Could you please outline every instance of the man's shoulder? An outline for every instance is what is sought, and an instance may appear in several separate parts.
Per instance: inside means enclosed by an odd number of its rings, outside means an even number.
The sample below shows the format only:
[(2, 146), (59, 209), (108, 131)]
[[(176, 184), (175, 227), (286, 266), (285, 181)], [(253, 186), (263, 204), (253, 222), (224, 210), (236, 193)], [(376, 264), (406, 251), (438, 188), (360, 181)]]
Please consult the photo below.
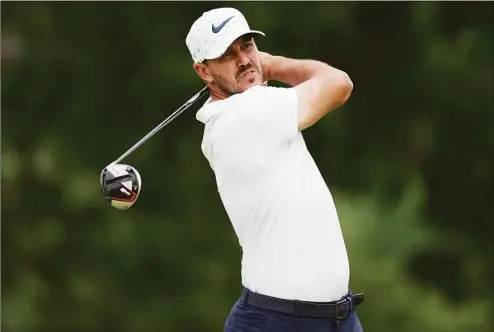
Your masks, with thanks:
[(241, 93), (232, 96), (226, 99), (214, 102), (206, 102), (197, 113), (196, 118), (200, 121), (204, 123), (208, 122), (212, 118), (221, 115), (223, 121), (231, 120), (232, 121), (237, 121), (241, 120), (245, 117), (254, 118), (261, 116), (265, 117), (267, 111), (285, 107), (286, 103), (295, 100), (290, 96), (294, 93), (293, 89), (282, 87), (258, 85), (250, 88)]
[(243, 92), (241, 95), (247, 96), (258, 95), (265, 95), (267, 96), (277, 94), (285, 93), (290, 88), (274, 86), (262, 85), (258, 85), (253, 87), (252, 87)]
[(255, 86), (248, 89), (242, 93), (234, 96), (230, 98), (232, 103), (235, 104), (240, 103), (246, 105), (267, 106), (269, 107), (273, 103), (277, 104), (280, 99), (286, 96), (291, 93), (293, 93), (293, 89), (282, 87), (270, 86), (258, 85), (260, 86)]

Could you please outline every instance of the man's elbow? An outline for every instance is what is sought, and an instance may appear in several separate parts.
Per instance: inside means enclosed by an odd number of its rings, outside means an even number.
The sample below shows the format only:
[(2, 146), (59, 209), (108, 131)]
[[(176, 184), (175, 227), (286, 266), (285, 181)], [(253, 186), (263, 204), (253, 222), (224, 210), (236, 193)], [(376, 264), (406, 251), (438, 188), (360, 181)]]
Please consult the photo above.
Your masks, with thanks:
[(345, 103), (350, 97), (353, 90), (353, 83), (348, 74), (344, 72), (341, 71), (337, 80), (335, 89), (336, 88), (338, 91), (338, 104), (341, 105)]
[(342, 105), (347, 102), (350, 97), (353, 90), (353, 83), (349, 76), (346, 72), (333, 68), (326, 73), (323, 83), (323, 90), (327, 92), (328, 102), (330, 102), (329, 109), (330, 110), (334, 109)]

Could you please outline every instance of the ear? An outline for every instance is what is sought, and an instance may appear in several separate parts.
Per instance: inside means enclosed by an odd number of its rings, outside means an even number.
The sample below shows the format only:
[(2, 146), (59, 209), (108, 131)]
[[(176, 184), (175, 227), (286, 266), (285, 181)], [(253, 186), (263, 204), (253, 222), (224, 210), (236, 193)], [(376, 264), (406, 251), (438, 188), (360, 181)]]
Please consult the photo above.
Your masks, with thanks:
[(201, 79), (205, 81), (210, 83), (214, 81), (214, 80), (207, 65), (202, 63), (194, 63), (193, 66), (194, 69)]

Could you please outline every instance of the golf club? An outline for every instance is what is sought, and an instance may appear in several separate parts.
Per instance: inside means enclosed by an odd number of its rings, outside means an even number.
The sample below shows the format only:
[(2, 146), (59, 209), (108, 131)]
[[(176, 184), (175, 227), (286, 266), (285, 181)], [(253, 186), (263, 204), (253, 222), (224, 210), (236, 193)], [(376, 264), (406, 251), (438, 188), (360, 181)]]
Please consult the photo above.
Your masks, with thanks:
[(138, 197), (142, 186), (142, 182), (139, 172), (133, 167), (119, 163), (126, 158), (159, 131), (181, 114), (198, 100), (209, 92), (209, 88), (206, 86), (199, 91), (184, 104), (158, 125), (150, 132), (114, 161), (105, 167), (101, 173), (100, 178), (100, 183), (105, 197), (113, 207), (122, 210), (128, 209), (134, 204)]
[(110, 164), (117, 164), (119, 163), (133, 152), (160, 130), (186, 110), (186, 109), (192, 105), (209, 91), (208, 87), (206, 86), (193, 96), (187, 102), (174, 112), (151, 131), (121, 156)]

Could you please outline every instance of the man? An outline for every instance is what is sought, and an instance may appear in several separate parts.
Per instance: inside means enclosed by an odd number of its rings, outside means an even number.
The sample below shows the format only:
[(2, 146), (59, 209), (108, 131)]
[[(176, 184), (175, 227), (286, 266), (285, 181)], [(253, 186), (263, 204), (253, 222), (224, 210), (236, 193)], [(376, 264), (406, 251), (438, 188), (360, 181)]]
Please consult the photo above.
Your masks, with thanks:
[[(242, 251), (242, 275), (243, 293), (227, 318), (224, 331), (305, 332), (331, 331), (350, 332), (363, 331), (354, 308), (363, 300), (363, 294), (354, 294), (349, 291), (349, 266), (346, 249), (332, 197), (315, 163), (307, 149), (301, 131), (313, 125), (326, 114), (344, 103), (350, 96), (353, 86), (347, 74), (324, 63), (312, 60), (296, 60), (261, 52), (257, 49), (253, 36), (265, 34), (259, 31), (251, 30), (245, 18), (238, 10), (231, 8), (218, 8), (205, 13), (194, 22), (186, 38), (186, 44), (194, 61), (193, 68), (210, 89), (210, 96), (196, 116), (205, 126), (201, 148), (215, 175), (219, 194), (237, 235)], [(268, 87), (264, 82), (276, 80), (289, 84), (290, 88)]]

